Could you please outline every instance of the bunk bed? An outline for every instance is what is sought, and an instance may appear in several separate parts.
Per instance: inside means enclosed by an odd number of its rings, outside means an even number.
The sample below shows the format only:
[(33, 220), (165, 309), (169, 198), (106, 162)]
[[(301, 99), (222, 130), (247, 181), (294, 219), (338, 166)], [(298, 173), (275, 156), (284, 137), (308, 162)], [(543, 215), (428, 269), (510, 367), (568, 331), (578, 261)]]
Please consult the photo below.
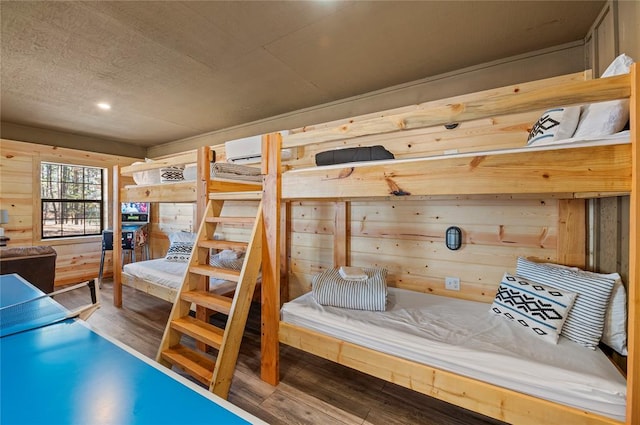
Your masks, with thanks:
[[(267, 136), (265, 203), (265, 225), (271, 237), (264, 249), (262, 289), (262, 379), (275, 385), (279, 379), (278, 344), (283, 343), (425, 394), (509, 423), (526, 424), (554, 423), (571, 424), (631, 424), (640, 421), (638, 350), (640, 346), (638, 322), (639, 255), (637, 222), (640, 218), (638, 207), (640, 136), (638, 113), (640, 106), (640, 77), (634, 64), (629, 74), (584, 81), (577, 75), (528, 83), (427, 103), (417, 106), (300, 129), (285, 135), (275, 134)], [(556, 257), (559, 263), (585, 267), (585, 244), (584, 199), (625, 195), (631, 195), (628, 289), (628, 350), (626, 382), (608, 361), (596, 360), (614, 380), (615, 409), (594, 407), (594, 399), (574, 403), (562, 397), (544, 397), (545, 390), (532, 393), (520, 386), (454, 368), (437, 359), (424, 360), (363, 341), (365, 330), (357, 327), (354, 331), (361, 339), (346, 334), (354, 322), (368, 323), (374, 318), (344, 318), (315, 322), (311, 319), (313, 310), (321, 310), (323, 314), (336, 308), (317, 306), (308, 294), (281, 307), (281, 297), (286, 302), (286, 277), (287, 254), (280, 252), (282, 244), (282, 203), (293, 200), (324, 200), (339, 203), (353, 200), (410, 198), (435, 199), (444, 196), (503, 196), (514, 199), (535, 195), (559, 199), (559, 234)], [(284, 148), (348, 147), (366, 145), (372, 136), (390, 146), (407, 131), (424, 128), (453, 127), (460, 123), (488, 120), (490, 126), (499, 116), (532, 112), (538, 117), (543, 110), (563, 105), (583, 105), (628, 98), (630, 102), (630, 131), (616, 137), (545, 146), (487, 150), (458, 153), (445, 152), (427, 157), (414, 157), (313, 167), (305, 166), (282, 171), (278, 153)], [(345, 236), (345, 207), (343, 203), (335, 219), (343, 228), (334, 255), (334, 265), (346, 264), (348, 245)], [(400, 283), (390, 289), (389, 298), (407, 298)], [(386, 331), (368, 329), (372, 340)], [(452, 345), (430, 348), (442, 350), (445, 359)], [(500, 362), (500, 355), (487, 361), (495, 366)], [(426, 295), (425, 305), (436, 303), (430, 295)], [(474, 356), (471, 348), (467, 363), (473, 363)], [(561, 342), (560, 351), (573, 343)], [(420, 351), (421, 344), (417, 339), (415, 351)], [(563, 374), (563, 369), (556, 368), (555, 373)], [(339, 308), (334, 313), (344, 316)], [(409, 302), (418, 297), (409, 295)], [(574, 378), (567, 378), (571, 387)]]
[[(262, 190), (261, 177), (258, 172), (248, 176), (237, 165), (214, 162), (214, 153), (208, 146), (194, 151), (151, 161), (139, 162), (125, 167), (113, 166), (114, 179), (113, 216), (114, 240), (121, 240), (121, 226), (120, 203), (133, 202), (166, 203), (196, 203), (196, 213), (195, 222), (199, 222), (208, 200), (208, 194), (218, 192), (242, 192)], [(114, 260), (114, 305), (122, 307), (122, 285), (126, 285), (170, 302), (174, 301), (187, 271), (187, 261), (167, 261), (164, 257), (122, 265), (121, 245), (114, 244), (113, 256)], [(232, 291), (232, 286), (228, 281), (214, 280), (210, 291), (222, 294)], [(173, 170), (177, 170), (178, 176), (173, 175)]]

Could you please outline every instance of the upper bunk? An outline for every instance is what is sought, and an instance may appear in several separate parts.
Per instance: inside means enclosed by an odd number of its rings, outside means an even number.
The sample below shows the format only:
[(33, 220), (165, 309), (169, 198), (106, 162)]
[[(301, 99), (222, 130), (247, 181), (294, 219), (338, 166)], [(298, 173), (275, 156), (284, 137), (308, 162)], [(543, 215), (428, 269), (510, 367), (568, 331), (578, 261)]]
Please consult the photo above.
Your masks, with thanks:
[[(214, 152), (210, 147), (203, 147), (196, 150), (164, 158), (149, 160), (122, 167), (114, 166), (114, 182), (120, 202), (130, 202), (181, 203), (200, 202), (207, 199), (207, 193), (228, 192), (259, 191), (262, 187), (261, 181), (243, 176), (233, 164), (216, 163)], [(177, 177), (172, 175), (171, 169), (177, 170)]]
[[(632, 174), (632, 150), (638, 137), (638, 128), (632, 116), (630, 131), (609, 137), (570, 139), (563, 143), (527, 147), (527, 136), (532, 126), (545, 110), (560, 106), (583, 105), (616, 99), (637, 98), (638, 77), (635, 64), (630, 74), (585, 81), (585, 73), (563, 76), (424, 103), (416, 106), (298, 129), (282, 136), (282, 148), (305, 148), (305, 158), (323, 150), (376, 145), (382, 145), (394, 154), (396, 159), (346, 163), (323, 166), (301, 162), (282, 173), (282, 199), (330, 199), (395, 198), (413, 196), (513, 195), (518, 196), (543, 195), (565, 199), (622, 195), (631, 192)], [(428, 147), (417, 149), (419, 140), (428, 140)]]

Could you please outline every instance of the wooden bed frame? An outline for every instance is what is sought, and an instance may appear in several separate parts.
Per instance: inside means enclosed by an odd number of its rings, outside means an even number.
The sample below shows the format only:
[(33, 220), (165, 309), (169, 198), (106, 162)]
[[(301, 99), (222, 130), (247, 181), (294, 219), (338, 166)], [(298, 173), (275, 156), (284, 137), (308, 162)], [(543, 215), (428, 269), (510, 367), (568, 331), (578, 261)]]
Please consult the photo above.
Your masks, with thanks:
[[(279, 346), (280, 342), (417, 391), (506, 422), (521, 424), (622, 424), (616, 420), (537, 398), (431, 367), (391, 356), (280, 321), (281, 299), (286, 299), (287, 256), (281, 245), (286, 236), (286, 204), (288, 200), (317, 199), (336, 202), (336, 233), (340, 233), (334, 249), (334, 264), (346, 264), (348, 246), (345, 230), (349, 200), (361, 199), (393, 199), (399, 197), (420, 197), (430, 199), (447, 196), (504, 196), (515, 199), (536, 195), (559, 199), (558, 262), (585, 267), (585, 199), (624, 195), (631, 196), (628, 289), (629, 302), (626, 424), (640, 424), (640, 321), (639, 230), (640, 132), (638, 117), (640, 106), (640, 78), (635, 64), (630, 74), (602, 79), (580, 81), (580, 75), (533, 82), (427, 103), (413, 107), (300, 129), (285, 136), (274, 134), (265, 136), (263, 164), (267, 171), (264, 193), (266, 239), (263, 255), (262, 306), (262, 379), (276, 386), (279, 380)], [(382, 134), (388, 147), (407, 130), (486, 119), (490, 122), (504, 115), (542, 110), (560, 105), (582, 104), (630, 97), (631, 109), (631, 143), (507, 153), (498, 155), (479, 153), (467, 156), (375, 162), (282, 171), (279, 152), (283, 148), (321, 145), (348, 147), (357, 146), (368, 137)]]
[[(113, 215), (114, 241), (120, 240), (122, 226), (120, 208), (121, 202), (182, 203), (197, 203), (195, 222), (200, 222), (210, 193), (225, 192), (237, 192), (258, 191), (262, 190), (262, 185), (248, 182), (240, 182), (222, 179), (210, 179), (210, 164), (212, 157), (211, 147), (203, 147), (194, 151), (156, 160), (152, 162), (121, 167), (116, 165), (113, 169), (114, 177)], [(122, 285), (126, 285), (167, 301), (174, 302), (178, 288), (171, 288), (153, 281), (132, 277), (122, 272), (122, 247), (114, 242), (113, 256), (114, 266), (114, 306), (122, 307)], [(135, 172), (151, 170), (176, 165), (193, 164), (197, 164), (197, 172), (195, 181), (190, 181), (151, 185), (135, 185), (132, 177)]]

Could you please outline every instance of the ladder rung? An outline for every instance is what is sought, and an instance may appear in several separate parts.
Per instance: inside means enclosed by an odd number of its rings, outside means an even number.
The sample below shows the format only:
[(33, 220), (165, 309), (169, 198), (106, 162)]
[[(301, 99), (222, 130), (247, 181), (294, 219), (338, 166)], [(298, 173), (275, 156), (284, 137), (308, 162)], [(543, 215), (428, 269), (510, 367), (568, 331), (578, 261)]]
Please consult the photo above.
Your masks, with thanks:
[(194, 303), (199, 306), (202, 306), (215, 311), (226, 314), (229, 314), (232, 303), (232, 298), (214, 294), (206, 291), (201, 291), (195, 290), (181, 293), (181, 299), (185, 301)]
[(256, 217), (240, 217), (222, 216), (217, 217), (206, 217), (204, 221), (211, 223), (236, 224), (251, 224), (256, 221)]
[(223, 249), (246, 249), (249, 243), (245, 242), (233, 241), (219, 240), (203, 240), (198, 242), (198, 247), (204, 248)]
[(209, 199), (214, 200), (261, 200), (263, 191), (248, 191), (244, 192), (209, 192)]
[(197, 265), (189, 267), (189, 272), (204, 276), (212, 277), (225, 280), (229, 280), (234, 282), (238, 282), (240, 275), (240, 271), (229, 269), (219, 268), (207, 265)]
[(217, 349), (221, 346), (224, 334), (224, 330), (210, 324), (188, 316), (187, 316), (171, 321), (171, 329), (178, 331)]
[(213, 376), (213, 371), (215, 366), (215, 362), (201, 354), (179, 344), (175, 346), (163, 351), (161, 357), (172, 364), (184, 370), (200, 382), (209, 386)]

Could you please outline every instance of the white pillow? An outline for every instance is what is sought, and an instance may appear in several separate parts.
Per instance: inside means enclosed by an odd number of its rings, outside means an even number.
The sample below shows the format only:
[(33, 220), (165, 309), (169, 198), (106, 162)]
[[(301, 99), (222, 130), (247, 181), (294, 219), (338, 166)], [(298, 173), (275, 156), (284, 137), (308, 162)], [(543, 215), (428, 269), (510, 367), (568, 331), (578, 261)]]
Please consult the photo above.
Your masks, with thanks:
[[(134, 181), (137, 185), (141, 185), (160, 184), (160, 173), (158, 169), (152, 169), (133, 173), (133, 177)], [(151, 163), (154, 161), (146, 157), (144, 162), (135, 162), (131, 165), (137, 165), (147, 163)]]
[(615, 280), (602, 275), (598, 275), (568, 268), (563, 268), (532, 262), (520, 257), (517, 261), (516, 275), (532, 281), (563, 290), (574, 292), (578, 294), (562, 329), (561, 334), (572, 341), (592, 349), (596, 348), (603, 334), (605, 318)]
[(571, 138), (576, 130), (580, 118), (581, 106), (573, 106), (571, 107), (562, 107), (550, 109), (544, 112), (538, 121), (534, 125), (530, 131), (527, 146), (531, 146), (541, 142), (547, 143)]
[[(594, 103), (584, 107), (574, 137), (593, 137), (610, 135), (621, 131), (629, 120), (629, 99), (623, 99), (604, 102)], [(634, 61), (627, 55), (621, 53), (609, 66), (604, 72), (601, 77), (602, 78), (629, 73), (630, 67)]]
[(179, 231), (177, 232), (173, 232), (168, 234), (168, 238), (171, 243), (176, 242), (195, 242), (198, 234), (185, 231)]
[(187, 165), (189, 166), (185, 166), (184, 170), (183, 175), (185, 181), (195, 181), (197, 176), (197, 166), (193, 165)]
[(504, 318), (508, 319), (521, 326), (533, 335), (541, 338), (548, 342), (557, 343), (560, 333), (576, 297), (575, 293), (561, 290), (533, 282), (526, 279), (505, 273), (503, 277), (490, 310), (490, 312)]
[(614, 287), (605, 319), (605, 324), (601, 341), (625, 357), (628, 353), (627, 348), (627, 297), (625, 288), (618, 273), (614, 273), (609, 275), (615, 279)]

